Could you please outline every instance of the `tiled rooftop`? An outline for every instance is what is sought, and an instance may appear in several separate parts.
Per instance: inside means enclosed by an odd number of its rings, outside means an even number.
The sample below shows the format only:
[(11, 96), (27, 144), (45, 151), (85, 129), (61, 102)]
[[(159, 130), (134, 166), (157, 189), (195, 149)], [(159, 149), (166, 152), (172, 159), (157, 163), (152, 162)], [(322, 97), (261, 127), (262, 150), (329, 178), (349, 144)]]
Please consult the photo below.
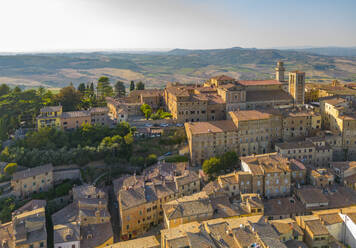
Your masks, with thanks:
[(116, 243), (110, 246), (107, 247), (110, 248), (157, 248), (161, 247), (159, 242), (155, 236), (149, 236), (147, 237), (139, 238), (132, 240), (121, 242)]
[(25, 170), (19, 171), (14, 173), (12, 177), (12, 180), (19, 180), (30, 177), (36, 176), (44, 173), (48, 173), (54, 170), (52, 164), (47, 164), (47, 165), (32, 167), (34, 168), (29, 168)]
[(272, 85), (281, 85), (282, 83), (276, 80), (239, 80), (238, 83), (245, 86), (255, 86)]
[(238, 119), (238, 121), (246, 121), (257, 120), (268, 119), (272, 117), (272, 116), (270, 113), (258, 110), (241, 110), (239, 111), (229, 112), (230, 115)]
[(185, 123), (186, 129), (190, 130), (193, 134), (217, 133), (232, 132), (237, 130), (237, 129), (233, 121), (229, 120), (221, 120), (221, 121), (201, 122), (195, 122)]

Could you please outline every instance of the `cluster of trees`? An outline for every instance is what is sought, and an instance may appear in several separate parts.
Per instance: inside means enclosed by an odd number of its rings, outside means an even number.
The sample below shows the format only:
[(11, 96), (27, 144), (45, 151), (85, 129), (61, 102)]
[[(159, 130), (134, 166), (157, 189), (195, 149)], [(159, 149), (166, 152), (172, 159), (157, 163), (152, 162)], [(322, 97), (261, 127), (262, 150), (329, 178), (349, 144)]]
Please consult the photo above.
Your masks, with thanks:
[(0, 142), (5, 140), (17, 129), (21, 126), (26, 127), (34, 127), (34, 121), (39, 112), (39, 109), (44, 105), (46, 105), (52, 102), (53, 96), (52, 92), (44, 90), (46, 89), (41, 88), (37, 90), (32, 89), (23, 91), (18, 87), (11, 89), (7, 84), (2, 84), (0, 87)]
[(152, 110), (151, 106), (147, 104), (142, 104), (140, 108), (142, 112), (145, 116), (147, 120), (149, 119), (152, 114)]
[[(60, 89), (58, 93), (54, 95), (53, 91), (43, 88), (23, 90), (19, 87), (11, 88), (5, 84), (0, 84), (0, 143), (8, 138), (14, 131), (20, 127), (27, 127), (31, 128), (35, 127), (36, 123), (35, 121), (40, 109), (44, 106), (55, 105), (61, 104), (63, 107), (63, 111), (72, 111), (92, 108), (106, 105), (105, 97), (110, 96), (122, 97), (126, 95), (126, 89), (124, 83), (121, 81), (117, 81), (113, 87), (108, 77), (103, 76), (99, 78), (95, 87), (94, 82), (88, 83), (80, 83), (76, 89), (72, 83), (68, 86)], [(135, 89), (139, 90), (143, 90), (145, 87), (144, 83), (138, 82), (135, 86), (135, 82), (131, 80), (130, 91)]]
[(23, 202), (16, 201), (14, 197), (10, 197), (6, 198), (0, 199), (0, 220), (3, 224), (4, 223), (11, 221), (12, 214), (11, 213), (15, 210), (22, 206), (27, 202), (25, 201), (21, 201)]
[(203, 172), (210, 176), (214, 176), (222, 172), (223, 172), (236, 168), (236, 167), (238, 163), (238, 157), (236, 153), (237, 152), (227, 152), (217, 157), (213, 157), (204, 161), (202, 166)]
[(184, 129), (179, 129), (175, 131), (174, 132), (172, 135), (168, 135), (163, 137), (159, 140), (159, 144), (162, 145), (178, 145), (183, 143), (186, 142), (187, 139), (186, 134)]
[(135, 87), (135, 83), (136, 82), (132, 81), (130, 83), (130, 91), (137, 90), (144, 90), (145, 88), (145, 84), (143, 82), (139, 81), (136, 85)]
[(151, 118), (153, 120), (157, 120), (161, 119), (172, 118), (172, 117), (171, 113), (167, 112), (165, 112), (161, 109), (157, 110), (154, 114), (151, 106), (147, 104), (142, 104), (140, 108), (142, 112), (145, 116), (147, 120)]
[(156, 154), (150, 154), (145, 158), (142, 156), (132, 156), (130, 159), (130, 163), (131, 165), (139, 167), (150, 166), (156, 163), (157, 163), (158, 159)]
[(133, 139), (132, 134), (134, 130), (128, 123), (120, 123), (114, 128), (109, 128), (105, 126), (95, 126), (87, 124), (71, 132), (66, 131), (53, 128), (44, 128), (34, 132), (28, 133), (25, 138), (16, 142), (12, 146), (4, 148), (0, 155), (0, 161), (13, 162), (27, 167), (31, 167), (49, 163), (56, 165), (73, 163), (84, 165), (91, 161), (103, 159), (110, 164), (123, 159), (129, 161), (132, 153), (132, 147)]
[[(55, 105), (61, 104), (63, 107), (63, 111), (71, 111), (91, 108), (106, 105), (105, 98), (107, 96), (123, 97), (126, 93), (125, 84), (121, 81), (117, 81), (113, 87), (108, 77), (103, 76), (99, 78), (96, 87), (94, 82), (88, 83), (80, 83), (76, 89), (72, 83), (68, 86), (60, 89), (59, 93), (55, 94), (50, 90), (43, 88), (23, 90), (19, 87), (11, 88), (5, 84), (0, 84), (0, 142), (6, 140), (14, 131), (20, 127), (35, 127), (36, 122), (35, 121), (40, 109), (44, 106)], [(138, 82), (135, 87), (135, 82), (131, 81), (130, 90), (135, 89), (144, 89), (145, 87), (144, 83)]]

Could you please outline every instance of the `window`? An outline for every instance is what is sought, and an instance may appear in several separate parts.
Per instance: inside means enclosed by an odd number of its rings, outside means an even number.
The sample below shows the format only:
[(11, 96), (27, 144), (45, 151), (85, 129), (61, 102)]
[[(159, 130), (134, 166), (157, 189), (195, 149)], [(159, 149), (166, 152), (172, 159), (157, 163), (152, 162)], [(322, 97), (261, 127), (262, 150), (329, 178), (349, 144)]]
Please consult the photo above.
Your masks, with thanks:
[(44, 243), (42, 242), (40, 242), (40, 247), (44, 247)]

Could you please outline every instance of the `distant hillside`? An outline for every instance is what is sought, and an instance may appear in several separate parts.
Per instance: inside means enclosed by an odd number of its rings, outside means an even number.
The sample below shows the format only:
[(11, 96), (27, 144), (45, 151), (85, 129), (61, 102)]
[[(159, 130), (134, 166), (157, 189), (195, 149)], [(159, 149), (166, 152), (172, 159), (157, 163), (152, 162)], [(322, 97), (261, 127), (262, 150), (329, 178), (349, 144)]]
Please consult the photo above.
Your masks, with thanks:
[(350, 56), (356, 57), (356, 47), (322, 47), (320, 48), (314, 48), (298, 49), (294, 49), (292, 50), (301, 51), (322, 55), (333, 56), (343, 56), (352, 57)]
[(33, 54), (0, 56), (0, 83), (5, 83), (27, 87), (43, 86), (48, 87), (62, 87), (68, 85), (71, 81), (75, 86), (81, 82), (95, 81), (102, 75), (110, 77), (112, 81), (121, 80), (127, 83), (131, 80), (144, 81), (148, 87), (163, 87), (168, 81), (179, 81), (185, 83), (201, 82), (214, 75), (223, 73), (241, 79), (265, 79), (273, 77), (275, 64), (279, 60), (283, 60), (287, 70), (299, 69), (307, 72), (307, 81), (321, 83), (330, 81), (337, 78), (341, 81), (347, 82), (356, 81), (356, 57), (327, 56), (316, 54), (311, 51), (266, 49), (247, 49), (237, 47), (228, 49), (200, 50), (191, 50), (177, 49), (166, 52), (119, 53), (109, 52), (54, 54)]

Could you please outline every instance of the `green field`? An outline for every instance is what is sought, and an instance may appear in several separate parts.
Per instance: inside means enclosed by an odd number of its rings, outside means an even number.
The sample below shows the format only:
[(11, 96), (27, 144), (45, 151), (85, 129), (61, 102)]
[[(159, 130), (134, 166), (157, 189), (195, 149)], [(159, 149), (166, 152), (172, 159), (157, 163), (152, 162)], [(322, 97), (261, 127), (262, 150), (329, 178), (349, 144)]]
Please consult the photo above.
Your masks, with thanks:
[(212, 76), (223, 73), (239, 79), (266, 79), (274, 77), (274, 70), (277, 60), (284, 60), (287, 71), (296, 70), (306, 71), (308, 82), (327, 83), (335, 79), (344, 82), (356, 81), (356, 57), (339, 57), (314, 54), (303, 51), (291, 51), (285, 50), (229, 48), (231, 49), (203, 50), (184, 50), (178, 49), (167, 52), (160, 52), (139, 54), (117, 53), (79, 53), (55, 54), (0, 56), (0, 83), (5, 83), (26, 88), (43, 86), (53, 88), (59, 88), (72, 83), (76, 85), (82, 82), (89, 82), (96, 81), (100, 76), (105, 75), (111, 78), (112, 82), (119, 80), (124, 81), (127, 85), (131, 80), (138, 81), (144, 81), (148, 87), (162, 87), (168, 82), (178, 81), (184, 83), (191, 83), (202, 82)]

